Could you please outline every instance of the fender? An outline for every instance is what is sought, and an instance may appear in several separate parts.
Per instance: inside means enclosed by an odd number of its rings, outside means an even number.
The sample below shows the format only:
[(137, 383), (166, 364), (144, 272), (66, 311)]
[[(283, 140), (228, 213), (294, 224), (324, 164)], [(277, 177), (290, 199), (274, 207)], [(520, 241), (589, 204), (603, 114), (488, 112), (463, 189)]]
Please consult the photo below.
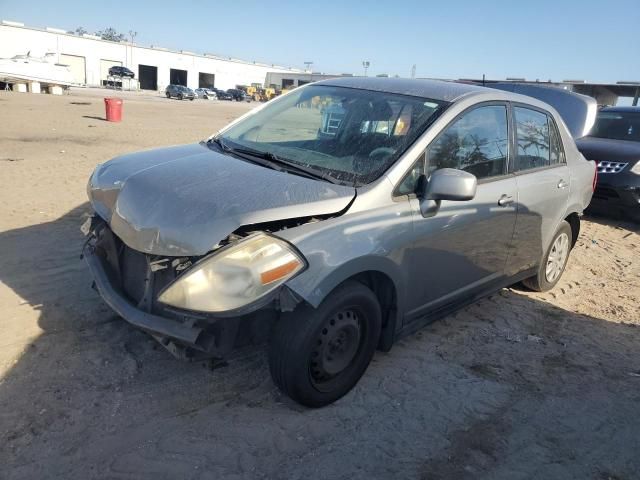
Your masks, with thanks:
[[(404, 301), (402, 294), (404, 290), (399, 280), (404, 277), (398, 265), (388, 258), (375, 255), (368, 255), (349, 260), (338, 267), (332, 269), (328, 275), (321, 277), (313, 275), (305, 275), (306, 272), (287, 283), (288, 287), (313, 307), (317, 308), (330, 292), (346, 280), (360, 274), (367, 272), (375, 272), (383, 274), (393, 283), (397, 296), (397, 311), (403, 311)], [(308, 258), (311, 264), (315, 261), (322, 260), (315, 258)]]

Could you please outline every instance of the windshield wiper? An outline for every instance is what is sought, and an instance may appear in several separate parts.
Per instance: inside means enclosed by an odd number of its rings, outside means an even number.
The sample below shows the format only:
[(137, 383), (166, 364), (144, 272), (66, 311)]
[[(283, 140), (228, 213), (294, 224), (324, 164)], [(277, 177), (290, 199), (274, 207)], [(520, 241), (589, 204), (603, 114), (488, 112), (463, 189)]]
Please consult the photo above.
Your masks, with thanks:
[(313, 178), (329, 182), (333, 184), (342, 184), (343, 182), (326, 172), (321, 172), (316, 169), (295, 163), (284, 159), (271, 152), (260, 152), (249, 150), (246, 152), (252, 155), (259, 156), (267, 160), (282, 166), (289, 171)]
[(209, 145), (213, 143), (217, 145), (222, 151), (227, 152), (230, 147), (227, 146), (223, 141), (221, 137), (216, 137), (209, 139), (206, 143)]
[[(286, 171), (311, 178), (326, 181), (333, 184), (343, 184), (343, 182), (327, 173), (323, 173), (311, 168), (288, 161), (271, 152), (264, 152), (255, 150), (228, 146), (220, 137), (216, 137), (208, 142), (214, 143), (224, 152), (235, 154), (259, 164), (278, 171)], [(260, 162), (255, 162), (255, 159), (260, 159)], [(248, 156), (253, 158), (246, 158)]]

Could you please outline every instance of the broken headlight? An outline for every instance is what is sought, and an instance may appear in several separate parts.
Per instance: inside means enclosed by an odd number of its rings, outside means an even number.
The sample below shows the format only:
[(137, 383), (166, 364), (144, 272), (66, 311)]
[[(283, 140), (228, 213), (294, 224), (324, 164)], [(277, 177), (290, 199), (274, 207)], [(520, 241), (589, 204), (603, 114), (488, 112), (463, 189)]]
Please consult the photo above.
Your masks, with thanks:
[(157, 299), (162, 303), (184, 309), (207, 312), (224, 312), (242, 307), (264, 296), (304, 269), (306, 265), (304, 258), (292, 247), (284, 241), (262, 233), (258, 233), (210, 255), (197, 263), (163, 291)]

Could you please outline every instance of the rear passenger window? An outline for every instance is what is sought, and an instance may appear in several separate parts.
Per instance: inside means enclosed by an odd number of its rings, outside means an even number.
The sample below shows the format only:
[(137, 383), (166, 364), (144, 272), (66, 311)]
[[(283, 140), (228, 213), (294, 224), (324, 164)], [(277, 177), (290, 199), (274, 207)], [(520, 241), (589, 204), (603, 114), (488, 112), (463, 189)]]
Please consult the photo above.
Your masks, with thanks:
[(520, 107), (515, 107), (514, 112), (516, 125), (517, 143), (517, 156), (515, 166), (515, 171), (520, 171), (538, 168), (550, 165), (550, 143), (549, 122), (546, 114), (526, 108)]
[(557, 126), (551, 117), (548, 118), (550, 130), (550, 145), (551, 149), (550, 154), (550, 165), (561, 164), (566, 163), (564, 150)]
[(452, 168), (464, 170), (473, 174), (479, 179), (487, 178), (504, 174), (508, 155), (508, 127), (506, 106), (489, 106), (479, 107), (465, 114), (448, 127), (428, 148), (428, 175), (439, 168)]

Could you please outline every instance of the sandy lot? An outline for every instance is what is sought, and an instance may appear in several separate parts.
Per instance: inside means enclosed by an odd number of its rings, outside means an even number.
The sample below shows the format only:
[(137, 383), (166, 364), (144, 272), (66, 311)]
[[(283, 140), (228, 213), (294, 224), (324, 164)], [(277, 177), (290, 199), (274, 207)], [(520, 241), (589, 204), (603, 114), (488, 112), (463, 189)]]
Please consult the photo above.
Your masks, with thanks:
[(399, 342), (388, 355), (379, 353), (357, 388), (339, 402), (321, 410), (306, 410), (281, 395), (271, 383), (262, 348), (239, 351), (226, 367), (213, 370), (175, 360), (154, 341), (112, 314), (90, 287), (90, 277), (79, 256), (82, 240), (78, 227), (87, 211), (85, 183), (96, 164), (123, 152), (200, 140), (252, 106), (237, 103), (189, 102), (125, 95), (124, 122), (115, 125), (103, 121), (102, 92), (80, 92), (60, 97), (0, 93), (0, 472), (0, 479), (95, 478), (124, 479), (270, 478), (570, 479), (640, 479), (640, 239), (637, 226), (619, 225), (600, 219), (583, 219), (583, 230), (564, 277), (554, 291), (544, 295), (508, 288)]

